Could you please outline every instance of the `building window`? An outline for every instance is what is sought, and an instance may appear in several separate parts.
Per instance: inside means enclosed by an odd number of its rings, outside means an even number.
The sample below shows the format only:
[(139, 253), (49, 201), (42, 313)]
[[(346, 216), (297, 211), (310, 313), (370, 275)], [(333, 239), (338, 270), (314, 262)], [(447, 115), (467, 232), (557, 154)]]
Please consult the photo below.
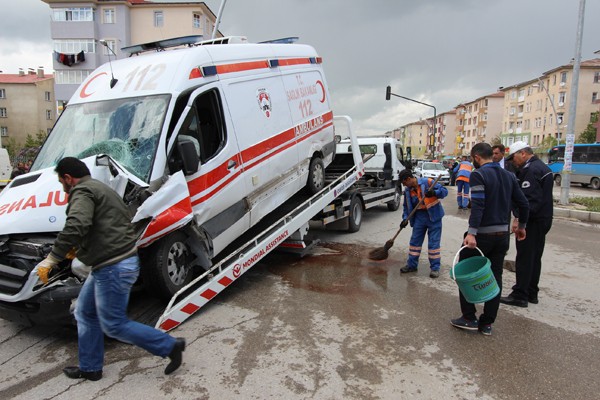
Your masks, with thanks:
[(1, 88), (3, 89), (0, 89), (0, 99), (4, 99), (6, 98), (6, 94), (5, 89)]
[(561, 84), (566, 84), (567, 80), (567, 72), (562, 72), (561, 75)]
[(600, 83), (600, 72), (595, 72), (594, 75), (594, 83)]
[(595, 103), (598, 99), (598, 92), (593, 92), (592, 95), (592, 103)]
[(85, 7), (79, 8), (74, 7), (70, 8), (56, 8), (52, 10), (53, 21), (59, 21), (57, 22), (66, 21), (93, 21), (93, 9), (90, 7)]
[(89, 70), (57, 70), (54, 75), (56, 84), (80, 84), (89, 76), (90, 72)]
[(95, 53), (95, 48), (96, 42), (92, 39), (69, 39), (67, 40), (53, 40), (53, 46), (54, 50), (59, 53), (71, 54), (75, 54), (84, 51), (87, 53)]
[(47, 102), (51, 101), (51, 92), (47, 91), (45, 93), (45, 101), (47, 101)]
[(164, 16), (162, 11), (155, 11), (154, 14), (154, 26), (157, 27), (162, 27), (164, 22)]
[(0, 136), (5, 137), (9, 136), (8, 135), (8, 128), (4, 126), (0, 127)]
[(193, 15), (193, 28), (201, 29), (201, 14), (196, 12), (194, 12)]
[(46, 120), (52, 120), (52, 111), (50, 110), (46, 110)]
[(107, 8), (103, 9), (103, 23), (106, 24), (114, 24), (115, 22), (115, 9), (113, 8)]
[(102, 46), (103, 48), (103, 54), (108, 56), (111, 55), (116, 54), (116, 40), (106, 39), (106, 46)]
[(566, 92), (560, 92), (559, 95), (559, 106), (564, 106), (564, 104), (566, 100)]
[(5, 108), (0, 108), (0, 117), (5, 118), (7, 117), (7, 109)]

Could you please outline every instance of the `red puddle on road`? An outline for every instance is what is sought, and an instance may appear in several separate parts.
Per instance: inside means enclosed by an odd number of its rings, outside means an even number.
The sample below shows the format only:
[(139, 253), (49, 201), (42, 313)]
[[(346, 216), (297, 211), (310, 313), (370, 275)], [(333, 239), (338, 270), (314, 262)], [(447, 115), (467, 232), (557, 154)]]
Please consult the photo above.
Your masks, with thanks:
[(300, 258), (296, 255), (277, 252), (269, 256), (269, 260), (265, 263), (269, 272), (282, 278), (284, 282), (295, 288), (299, 288), (320, 293), (347, 295), (371, 293), (383, 291), (387, 291), (389, 279), (392, 272), (401, 265), (400, 261), (389, 258), (383, 261), (373, 261), (368, 258), (368, 254), (373, 249), (355, 245), (332, 243), (320, 244), (315, 255), (310, 255)]

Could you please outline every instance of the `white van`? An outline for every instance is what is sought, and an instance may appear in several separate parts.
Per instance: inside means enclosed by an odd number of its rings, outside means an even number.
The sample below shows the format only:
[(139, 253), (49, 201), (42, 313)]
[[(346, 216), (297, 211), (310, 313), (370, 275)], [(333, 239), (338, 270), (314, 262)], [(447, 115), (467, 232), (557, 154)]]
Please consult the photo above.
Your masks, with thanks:
[[(189, 47), (143, 54), (105, 64), (89, 75), (76, 92), (40, 150), (29, 173), (18, 177), (0, 195), (0, 265), (8, 271), (0, 285), (0, 315), (11, 318), (4, 303), (33, 303), (36, 314), (44, 314), (43, 308), (62, 299), (67, 300), (77, 295), (82, 280), (71, 274), (67, 265), (43, 288), (30, 271), (48, 253), (57, 234), (64, 225), (66, 200), (53, 168), (62, 157), (75, 156), (87, 163), (94, 178), (102, 180), (119, 192), (135, 214), (133, 221), (138, 229), (143, 283), (152, 292), (168, 298), (193, 278), (195, 267), (209, 268), (212, 259), (244, 232), (300, 190), (316, 193), (324, 187), (324, 169), (332, 162), (335, 146), (330, 98), (320, 58), (311, 46), (296, 44), (234, 44), (188, 43)], [(163, 49), (164, 42), (138, 47)]]
[(0, 148), (0, 188), (5, 187), (9, 181), (12, 172), (12, 168), (10, 163), (10, 159), (7, 150), (4, 148)]

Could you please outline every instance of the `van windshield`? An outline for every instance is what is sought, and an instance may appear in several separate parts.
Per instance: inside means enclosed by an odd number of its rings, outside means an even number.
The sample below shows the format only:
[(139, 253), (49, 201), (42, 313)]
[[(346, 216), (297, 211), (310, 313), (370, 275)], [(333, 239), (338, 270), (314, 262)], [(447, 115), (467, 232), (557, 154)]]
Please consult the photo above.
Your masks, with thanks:
[(31, 169), (36, 170), (55, 166), (60, 159), (69, 156), (81, 159), (98, 154), (107, 154), (139, 178), (147, 182), (149, 177), (169, 101), (170, 94), (122, 99), (118, 99), (89, 103), (68, 105), (40, 150)]

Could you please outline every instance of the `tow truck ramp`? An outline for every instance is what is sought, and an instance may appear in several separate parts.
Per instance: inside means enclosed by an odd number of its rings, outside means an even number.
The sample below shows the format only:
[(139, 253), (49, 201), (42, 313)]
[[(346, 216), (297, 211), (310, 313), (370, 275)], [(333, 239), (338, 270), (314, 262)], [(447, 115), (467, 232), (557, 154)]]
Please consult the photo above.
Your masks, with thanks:
[(163, 313), (159, 318), (156, 324), (156, 328), (165, 331), (170, 331), (181, 324), (262, 259), (279, 245), (299, 231), (306, 231), (308, 223), (312, 218), (361, 178), (364, 172), (364, 168), (358, 144), (351, 128), (351, 119), (346, 116), (340, 116), (333, 119), (344, 121), (348, 124), (352, 145), (355, 165), (333, 182), (290, 212), (252, 239), (206, 271), (180, 290), (172, 297)]

